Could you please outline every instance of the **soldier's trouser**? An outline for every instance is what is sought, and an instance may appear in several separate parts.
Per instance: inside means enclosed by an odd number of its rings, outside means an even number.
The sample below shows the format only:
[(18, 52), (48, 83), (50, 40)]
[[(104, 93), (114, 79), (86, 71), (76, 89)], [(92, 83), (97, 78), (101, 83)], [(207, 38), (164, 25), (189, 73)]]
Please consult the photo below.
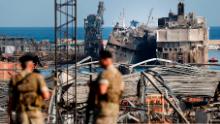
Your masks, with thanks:
[(103, 107), (101, 110), (98, 110), (97, 115), (95, 117), (95, 124), (117, 124), (117, 122), (119, 111), (119, 105), (117, 104), (111, 103), (107, 103), (104, 109)]
[(41, 112), (40, 111), (36, 111), (34, 112), (25, 112), (19, 113), (17, 114), (17, 118), (16, 123), (19, 124), (44, 124), (44, 120)]
[(118, 116), (108, 116), (104, 117), (101, 117), (97, 118), (96, 123), (97, 124), (117, 124), (117, 120)]

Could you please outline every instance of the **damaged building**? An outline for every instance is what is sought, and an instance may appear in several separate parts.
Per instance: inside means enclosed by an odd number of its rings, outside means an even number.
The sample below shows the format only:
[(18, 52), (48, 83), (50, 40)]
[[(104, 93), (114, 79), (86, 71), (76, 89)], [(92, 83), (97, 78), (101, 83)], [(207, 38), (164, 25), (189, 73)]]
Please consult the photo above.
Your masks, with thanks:
[(165, 17), (158, 19), (158, 29), (156, 33), (157, 37), (157, 54), (158, 58), (162, 58), (171, 60), (176, 61), (180, 63), (207, 63), (208, 59), (208, 30), (206, 25), (206, 21), (204, 17), (200, 17), (191, 12), (190, 13), (186, 15), (185, 12), (184, 8), (185, 6), (183, 2), (178, 3), (178, 12), (179, 13), (175, 14), (171, 11), (169, 13), (168, 17)]

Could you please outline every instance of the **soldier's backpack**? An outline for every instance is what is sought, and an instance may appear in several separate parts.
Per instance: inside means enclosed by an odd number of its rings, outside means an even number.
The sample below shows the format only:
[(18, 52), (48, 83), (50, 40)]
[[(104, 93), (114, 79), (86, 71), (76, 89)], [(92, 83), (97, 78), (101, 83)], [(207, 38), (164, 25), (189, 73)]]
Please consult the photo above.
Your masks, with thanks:
[(16, 107), (17, 111), (35, 111), (41, 109), (41, 108), (43, 104), (43, 99), (40, 93), (39, 83), (37, 79), (37, 74), (35, 73), (29, 73), (31, 74), (27, 74), (25, 77), (17, 76), (17, 82), (15, 84), (15, 90), (14, 88), (16, 95), (15, 93), (16, 103), (17, 104)]

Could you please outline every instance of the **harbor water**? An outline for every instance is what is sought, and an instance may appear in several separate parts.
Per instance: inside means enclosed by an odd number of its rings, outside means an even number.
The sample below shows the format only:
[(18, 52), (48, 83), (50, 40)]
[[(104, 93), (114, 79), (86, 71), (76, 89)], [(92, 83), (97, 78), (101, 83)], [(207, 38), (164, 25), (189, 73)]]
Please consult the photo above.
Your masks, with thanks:
[[(209, 50), (209, 54), (207, 55), (209, 55), (209, 59), (214, 57), (215, 58), (219, 59), (218, 60), (218, 64), (220, 64), (220, 50)], [(212, 70), (220, 70), (220, 66), (210, 66), (209, 68)]]
[[(38, 41), (46, 40), (53, 41), (54, 39), (54, 28), (52, 27), (0, 27), (0, 36), (4, 36), (21, 37), (32, 38), (37, 40)], [(209, 30), (209, 39), (214, 40), (219, 40), (220, 38), (220, 27), (210, 27)], [(213, 58), (213, 57), (218, 59), (219, 62), (220, 60), (220, 50), (209, 50), (209, 58)], [(103, 37), (106, 41), (107, 40), (109, 35), (112, 31), (112, 27), (107, 27), (103, 28)], [(83, 27), (79, 27), (77, 31), (77, 37), (79, 40), (83, 40), (84, 38), (84, 29)], [(213, 66), (209, 68), (211, 69), (220, 70), (220, 66)]]
[[(22, 37), (33, 38), (37, 40), (37, 41), (46, 40), (53, 41), (54, 39), (54, 28), (52, 27), (0, 27), (0, 36), (5, 35), (5, 36)], [(214, 40), (220, 39), (220, 27), (210, 27), (209, 30), (209, 39)], [(108, 39), (109, 35), (112, 31), (112, 27), (104, 27), (103, 30), (103, 37), (105, 40)], [(79, 40), (83, 40), (84, 38), (84, 29), (83, 27), (79, 27), (77, 31), (77, 37)]]

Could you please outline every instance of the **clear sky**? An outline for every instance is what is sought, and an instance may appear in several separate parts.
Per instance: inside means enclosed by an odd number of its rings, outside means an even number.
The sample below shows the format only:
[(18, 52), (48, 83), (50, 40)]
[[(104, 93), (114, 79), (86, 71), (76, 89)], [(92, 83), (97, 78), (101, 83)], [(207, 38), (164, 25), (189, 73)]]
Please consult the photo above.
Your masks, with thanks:
[[(0, 0), (0, 27), (50, 27), (54, 25), (54, 14), (53, 10), (54, 0)], [(141, 22), (146, 22), (151, 8), (154, 8), (152, 15), (154, 19), (150, 23), (151, 25), (155, 24), (158, 17), (167, 16), (170, 9), (176, 12), (178, 0), (103, 0), (105, 3), (105, 7), (106, 9), (104, 18), (105, 20), (105, 26), (112, 26), (115, 22), (119, 20), (120, 15), (124, 7), (126, 19), (127, 23), (133, 19), (137, 20)], [(220, 26), (220, 15), (218, 9), (220, 5), (220, 0), (185, 0), (186, 8), (186, 12), (194, 11), (197, 15), (206, 17), (208, 21), (209, 26)], [(89, 14), (96, 13), (97, 9), (98, 1), (100, 0), (78, 0), (78, 18), (79, 26), (83, 26), (83, 19)]]

